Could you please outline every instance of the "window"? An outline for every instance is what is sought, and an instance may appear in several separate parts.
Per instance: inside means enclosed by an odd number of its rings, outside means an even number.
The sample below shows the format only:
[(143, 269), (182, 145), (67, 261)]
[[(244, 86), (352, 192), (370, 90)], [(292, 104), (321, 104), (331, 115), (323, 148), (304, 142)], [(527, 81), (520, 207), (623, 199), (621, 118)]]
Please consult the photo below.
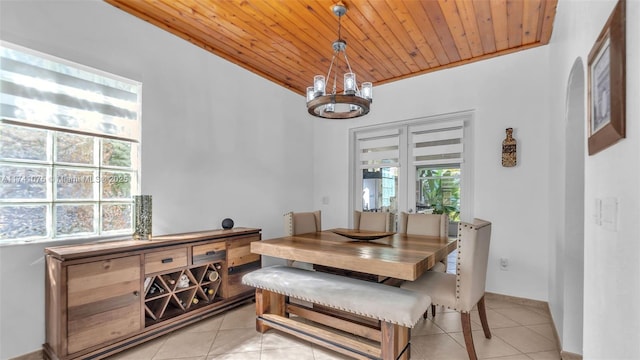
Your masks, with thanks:
[(464, 159), (464, 120), (450, 120), (441, 122), (418, 124), (409, 126), (409, 162), (415, 167), (416, 185), (415, 211), (428, 213), (447, 214), (452, 222), (460, 221), (460, 185), (461, 165)]
[(458, 222), (460, 218), (460, 167), (459, 164), (444, 168), (432, 167), (421, 167), (417, 168), (417, 176), (418, 182), (416, 204), (416, 212), (448, 214), (450, 221)]
[(464, 150), (471, 147), (471, 111), (447, 115), (352, 130), (353, 168), (352, 172), (353, 210), (374, 211), (388, 211), (397, 215), (398, 211), (412, 212), (447, 213), (452, 223), (462, 219), (471, 219), (471, 200), (472, 153)]
[(135, 82), (3, 42), (0, 48), (0, 116), (2, 120), (0, 124), (0, 243), (123, 234), (132, 232), (132, 195), (139, 193), (140, 84)]

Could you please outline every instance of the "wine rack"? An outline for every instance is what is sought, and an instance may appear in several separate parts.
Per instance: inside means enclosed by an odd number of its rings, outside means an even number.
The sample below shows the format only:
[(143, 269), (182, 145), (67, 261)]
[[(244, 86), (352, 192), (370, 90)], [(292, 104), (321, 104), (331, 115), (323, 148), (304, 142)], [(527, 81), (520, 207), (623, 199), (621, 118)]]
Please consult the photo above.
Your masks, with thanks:
[(222, 299), (218, 292), (223, 279), (221, 273), (223, 266), (223, 261), (217, 261), (180, 270), (173, 270), (169, 272), (146, 277), (144, 283), (145, 325), (148, 326), (153, 324), (184, 313), (197, 308), (211, 304)]

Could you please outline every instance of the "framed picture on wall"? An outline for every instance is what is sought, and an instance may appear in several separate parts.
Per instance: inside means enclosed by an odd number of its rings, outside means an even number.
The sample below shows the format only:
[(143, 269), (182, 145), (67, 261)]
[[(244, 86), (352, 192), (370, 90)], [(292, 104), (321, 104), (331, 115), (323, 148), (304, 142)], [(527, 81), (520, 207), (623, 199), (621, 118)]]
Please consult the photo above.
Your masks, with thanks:
[(596, 41), (588, 57), (588, 141), (588, 149), (589, 155), (593, 155), (616, 143), (625, 136), (626, 110), (625, 102), (626, 94), (626, 72), (625, 60), (626, 56), (625, 29), (625, 0), (619, 0)]

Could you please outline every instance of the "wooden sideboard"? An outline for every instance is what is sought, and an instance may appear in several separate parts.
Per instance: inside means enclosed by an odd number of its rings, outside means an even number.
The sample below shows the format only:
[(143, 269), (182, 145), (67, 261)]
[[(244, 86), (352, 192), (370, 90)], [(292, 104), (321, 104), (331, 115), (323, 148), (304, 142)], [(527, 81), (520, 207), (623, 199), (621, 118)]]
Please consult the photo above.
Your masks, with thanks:
[(254, 289), (241, 284), (243, 274), (261, 267), (260, 255), (250, 253), (250, 243), (261, 240), (261, 229), (235, 228), (228, 230), (215, 230), (154, 237), (150, 240), (125, 239), (46, 248), (45, 308), (46, 314), (46, 342), (43, 346), (45, 359), (100, 359), (246, 302), (254, 297)]

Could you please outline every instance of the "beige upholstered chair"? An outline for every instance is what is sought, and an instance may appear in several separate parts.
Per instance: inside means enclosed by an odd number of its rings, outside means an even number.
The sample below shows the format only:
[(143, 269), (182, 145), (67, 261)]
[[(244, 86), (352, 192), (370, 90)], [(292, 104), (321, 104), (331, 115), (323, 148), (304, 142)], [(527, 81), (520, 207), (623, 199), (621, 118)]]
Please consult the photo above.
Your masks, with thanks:
[(360, 230), (382, 232), (390, 232), (392, 228), (391, 220), (393, 215), (389, 212), (368, 212), (354, 211), (354, 224), (353, 228)]
[(475, 219), (473, 224), (459, 223), (458, 242), (457, 274), (451, 274), (429, 271), (415, 281), (405, 283), (400, 287), (425, 293), (431, 297), (433, 304), (445, 306), (460, 312), (464, 337), (469, 359), (477, 360), (471, 330), (470, 312), (476, 303), (486, 339), (492, 337), (488, 325), (484, 300), (486, 276), (491, 232), (491, 223), (485, 220)]
[(312, 232), (321, 231), (321, 212), (320, 210), (312, 212), (289, 212), (284, 215), (284, 230), (285, 236), (288, 236)]
[[(320, 210), (312, 212), (289, 212), (284, 215), (284, 230), (285, 236), (288, 236), (321, 231), (321, 212)], [(313, 264), (298, 261), (288, 260), (287, 262), (288, 266), (293, 266), (299, 268), (310, 270), (313, 270)]]
[[(401, 228), (400, 233), (404, 234), (448, 237), (448, 230), (449, 222), (447, 214), (409, 214), (405, 212), (401, 212)], [(438, 262), (430, 269), (431, 271), (446, 272), (447, 270), (447, 256)], [(432, 303), (432, 316), (435, 316), (436, 310), (436, 305)]]
[(448, 215), (444, 214), (409, 214), (405, 212), (401, 212), (401, 227), (400, 232), (404, 234), (433, 236), (448, 237), (448, 228), (449, 222)]
[[(448, 237), (448, 230), (449, 222), (448, 215), (444, 214), (409, 214), (405, 212), (401, 212), (400, 227), (400, 233), (404, 234)], [(445, 257), (430, 270), (437, 271), (446, 272), (447, 266), (447, 258)]]

